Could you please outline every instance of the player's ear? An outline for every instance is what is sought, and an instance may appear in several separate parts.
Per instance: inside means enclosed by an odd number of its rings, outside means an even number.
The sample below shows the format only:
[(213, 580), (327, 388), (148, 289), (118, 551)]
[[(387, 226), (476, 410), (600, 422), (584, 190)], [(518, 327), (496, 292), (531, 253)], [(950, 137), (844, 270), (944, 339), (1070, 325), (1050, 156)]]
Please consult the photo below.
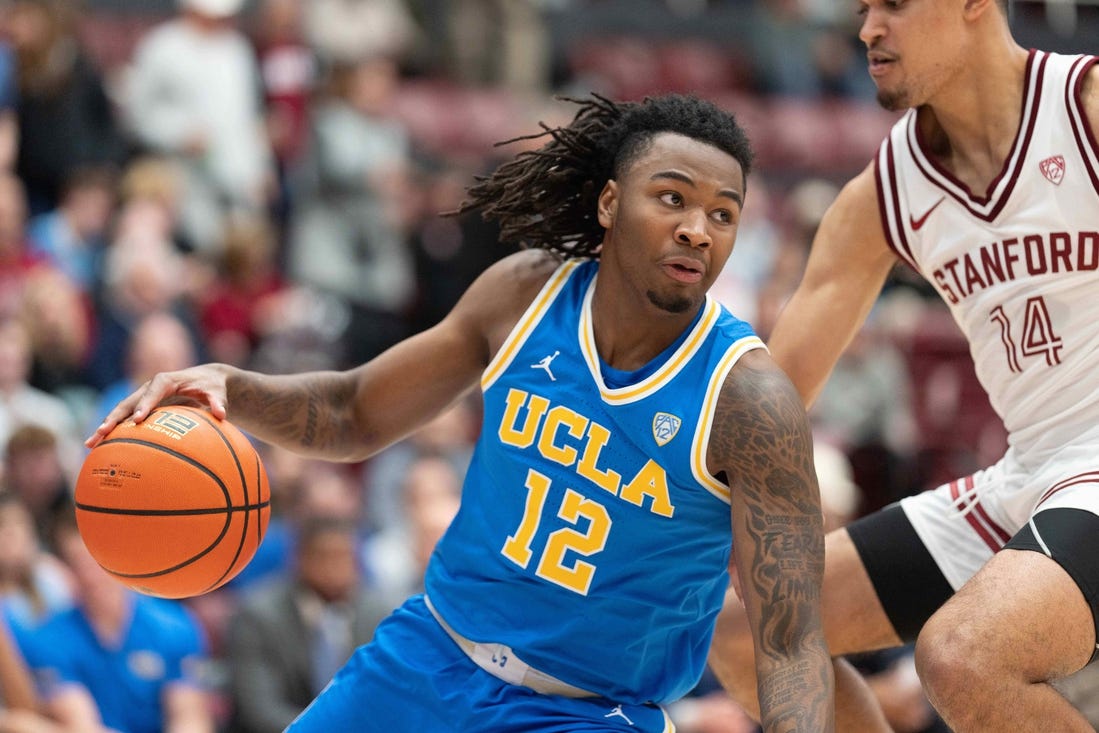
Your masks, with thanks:
[(611, 228), (613, 224), (617, 210), (618, 203), (619, 189), (618, 184), (613, 179), (609, 179), (605, 185), (599, 196), (597, 207), (597, 216), (599, 224), (605, 229)]
[(986, 12), (990, 6), (995, 6), (999, 0), (966, 0), (964, 8), (965, 16), (970, 20), (975, 19)]

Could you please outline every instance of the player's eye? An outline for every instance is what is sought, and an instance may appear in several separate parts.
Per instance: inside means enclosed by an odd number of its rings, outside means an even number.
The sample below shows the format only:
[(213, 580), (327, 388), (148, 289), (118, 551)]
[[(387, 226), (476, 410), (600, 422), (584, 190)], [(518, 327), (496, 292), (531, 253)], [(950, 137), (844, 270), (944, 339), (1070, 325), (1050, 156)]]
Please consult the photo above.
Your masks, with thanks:
[(668, 191), (660, 194), (660, 200), (665, 203), (673, 206), (677, 206), (683, 204), (683, 198), (679, 193), (672, 191)]

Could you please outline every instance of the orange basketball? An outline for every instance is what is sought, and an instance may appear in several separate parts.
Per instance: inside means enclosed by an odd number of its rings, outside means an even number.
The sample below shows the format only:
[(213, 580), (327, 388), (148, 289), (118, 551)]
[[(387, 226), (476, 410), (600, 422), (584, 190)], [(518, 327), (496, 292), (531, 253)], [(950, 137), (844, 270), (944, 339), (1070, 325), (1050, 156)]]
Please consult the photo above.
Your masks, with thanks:
[(102, 567), (121, 582), (143, 594), (179, 599), (206, 593), (226, 583), (248, 564), (263, 539), (270, 513), (270, 490), (264, 467), (252, 444), (237, 427), (202, 410), (186, 406), (158, 407), (139, 425), (129, 420), (121, 424), (89, 452), (78, 475), (75, 491), (77, 525), (88, 549)]

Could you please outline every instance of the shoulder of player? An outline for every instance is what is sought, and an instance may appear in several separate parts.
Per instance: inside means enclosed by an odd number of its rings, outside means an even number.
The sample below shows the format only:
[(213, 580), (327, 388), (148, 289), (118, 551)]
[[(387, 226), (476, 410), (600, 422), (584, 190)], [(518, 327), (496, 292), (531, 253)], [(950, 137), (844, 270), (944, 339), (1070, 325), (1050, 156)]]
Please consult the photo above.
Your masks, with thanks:
[(836, 222), (864, 226), (868, 218), (878, 219), (878, 190), (874, 163), (870, 163), (864, 169), (845, 184), (825, 214), (825, 218)]
[(854, 263), (880, 263), (884, 267), (890, 267), (894, 259), (883, 226), (879, 203), (878, 188), (875, 168), (873, 162), (843, 186), (836, 198), (824, 214), (815, 236), (812, 248), (814, 253), (821, 253), (812, 259), (817, 267), (824, 263), (830, 269), (834, 267), (849, 267)]
[(492, 265), (481, 274), (470, 289), (471, 296), (489, 299), (497, 310), (506, 310), (517, 307), (521, 312), (531, 303), (536, 295), (562, 263), (561, 259), (546, 251), (538, 249), (530, 249), (517, 252), (503, 258)]
[(808, 420), (799, 394), (791, 381), (766, 350), (756, 349), (744, 354), (730, 371), (721, 388), (711, 430), (710, 453), (711, 460), (727, 470), (729, 461), (736, 460), (742, 453), (741, 447), (750, 442), (774, 443), (774, 437), (808, 430)]
[(471, 324), (492, 342), (511, 329), (545, 284), (561, 264), (561, 260), (545, 250), (530, 249), (511, 254), (488, 267), (472, 284), (451, 313), (451, 319), (460, 319)]

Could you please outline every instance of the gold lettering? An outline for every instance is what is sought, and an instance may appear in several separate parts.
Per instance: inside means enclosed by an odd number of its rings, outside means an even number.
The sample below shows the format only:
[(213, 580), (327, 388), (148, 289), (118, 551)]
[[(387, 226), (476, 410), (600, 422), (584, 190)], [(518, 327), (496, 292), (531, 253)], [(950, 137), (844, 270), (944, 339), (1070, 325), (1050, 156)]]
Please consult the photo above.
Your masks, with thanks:
[(621, 482), (621, 475), (611, 469), (600, 470), (597, 465), (601, 451), (608, 444), (610, 437), (610, 432), (604, 427), (595, 422), (591, 422), (588, 429), (588, 440), (576, 471), (579, 475), (612, 494), (617, 495)]
[[(505, 410), (498, 433), (502, 443), (519, 448), (527, 448), (533, 444), (538, 425), (549, 406), (549, 400), (536, 395), (529, 395), (524, 391), (512, 388), (508, 392)], [(530, 396), (528, 412), (521, 428), (517, 430), (516, 426), (520, 409), (527, 401)]]
[(540, 452), (546, 459), (554, 461), (564, 466), (570, 466), (576, 461), (577, 453), (576, 449), (568, 445), (560, 446), (554, 443), (560, 426), (567, 426), (569, 435), (577, 439), (581, 438), (588, 423), (587, 419), (573, 411), (563, 406), (556, 406), (550, 410), (541, 432), (538, 443), (538, 448)]
[(620, 497), (640, 507), (644, 507), (644, 497), (649, 496), (652, 500), (650, 512), (669, 518), (674, 515), (674, 507), (670, 502), (666, 473), (661, 466), (650, 459), (627, 486), (622, 489)]

